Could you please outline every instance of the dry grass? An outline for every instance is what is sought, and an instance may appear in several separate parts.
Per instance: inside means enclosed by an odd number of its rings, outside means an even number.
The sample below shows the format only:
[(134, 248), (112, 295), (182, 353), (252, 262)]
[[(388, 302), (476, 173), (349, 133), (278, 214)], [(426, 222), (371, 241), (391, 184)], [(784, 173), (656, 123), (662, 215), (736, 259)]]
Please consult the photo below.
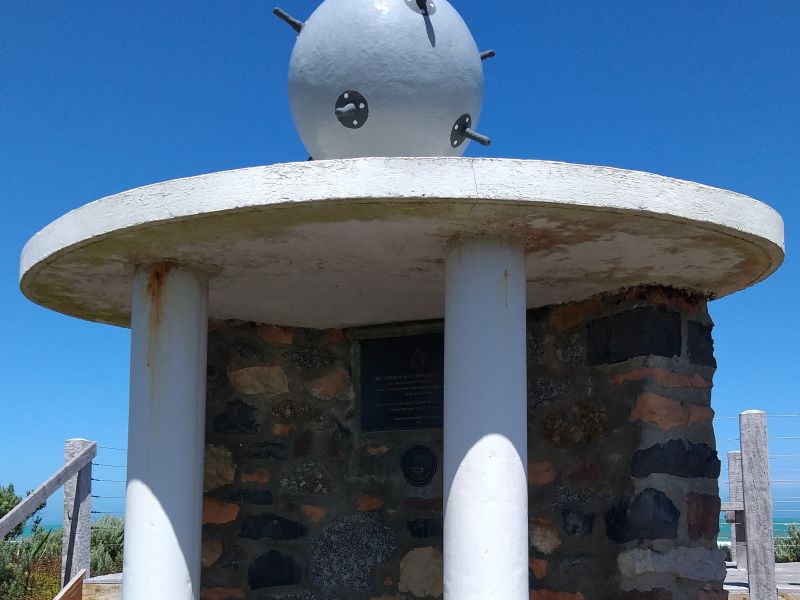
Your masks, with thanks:
[(52, 600), (60, 592), (60, 576), (61, 562), (60, 558), (46, 558), (35, 560), (32, 566), (28, 589), (21, 600)]

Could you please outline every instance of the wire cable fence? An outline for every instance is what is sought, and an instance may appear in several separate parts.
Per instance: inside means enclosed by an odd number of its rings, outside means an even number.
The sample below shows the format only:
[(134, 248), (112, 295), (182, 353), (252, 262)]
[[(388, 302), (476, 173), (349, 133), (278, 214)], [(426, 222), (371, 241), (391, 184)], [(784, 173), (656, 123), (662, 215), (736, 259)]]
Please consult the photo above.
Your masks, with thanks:
[(127, 450), (123, 448), (97, 444), (98, 452), (92, 464), (92, 523), (91, 527), (92, 531), (115, 530), (119, 526), (114, 523), (107, 524), (103, 517), (124, 518), (124, 504), (126, 483), (127, 457)]
[[(768, 454), (770, 495), (772, 504), (772, 528), (776, 549), (780, 549), (786, 556), (794, 556), (793, 560), (800, 560), (800, 535), (792, 536), (792, 530), (800, 525), (800, 437), (797, 433), (800, 428), (800, 414), (767, 414)], [(722, 503), (731, 503), (729, 478), (726, 474), (731, 473), (728, 452), (741, 452), (741, 436), (739, 430), (739, 415), (734, 416), (723, 415), (714, 418), (714, 427), (717, 438), (717, 449), (722, 465), (723, 478), (719, 480)], [(718, 542), (728, 545), (736, 541), (732, 529), (745, 524), (734, 519), (728, 520), (725, 514), (721, 512)]]

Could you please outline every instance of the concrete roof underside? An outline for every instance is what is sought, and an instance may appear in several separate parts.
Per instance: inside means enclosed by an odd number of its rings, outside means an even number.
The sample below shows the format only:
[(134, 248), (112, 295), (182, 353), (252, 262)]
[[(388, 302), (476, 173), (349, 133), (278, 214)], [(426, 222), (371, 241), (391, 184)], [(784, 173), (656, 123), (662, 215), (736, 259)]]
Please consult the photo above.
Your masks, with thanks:
[(502, 236), (523, 240), (527, 249), (528, 308), (561, 303), (637, 285), (666, 285), (720, 297), (757, 283), (776, 271), (783, 259), (783, 221), (773, 209), (747, 196), (690, 182), (614, 168), (528, 160), (444, 158), (367, 158), (282, 164), (222, 172), (159, 183), (101, 199), (66, 214), (35, 235), (24, 248), (21, 259), (21, 289), (33, 302), (82, 319), (129, 326), (132, 275), (139, 265), (168, 261), (209, 273), (209, 316), (312, 327), (334, 327), (441, 318), (444, 310), (444, 259), (454, 237), (479, 235)]

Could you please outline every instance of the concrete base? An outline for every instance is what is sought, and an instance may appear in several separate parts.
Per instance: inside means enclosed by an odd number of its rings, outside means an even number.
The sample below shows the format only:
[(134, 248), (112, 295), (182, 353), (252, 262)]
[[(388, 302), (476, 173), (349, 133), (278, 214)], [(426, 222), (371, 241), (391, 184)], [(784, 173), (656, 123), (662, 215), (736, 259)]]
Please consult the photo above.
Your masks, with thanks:
[(83, 593), (82, 600), (122, 600), (122, 573), (90, 578), (84, 581), (82, 593)]
[[(778, 598), (782, 600), (800, 600), (800, 563), (780, 563), (775, 565), (775, 577), (777, 584)], [(748, 575), (746, 569), (737, 569), (733, 563), (728, 563), (727, 573), (725, 581), (725, 590), (729, 592), (729, 600), (751, 600), (751, 595), (748, 588)]]

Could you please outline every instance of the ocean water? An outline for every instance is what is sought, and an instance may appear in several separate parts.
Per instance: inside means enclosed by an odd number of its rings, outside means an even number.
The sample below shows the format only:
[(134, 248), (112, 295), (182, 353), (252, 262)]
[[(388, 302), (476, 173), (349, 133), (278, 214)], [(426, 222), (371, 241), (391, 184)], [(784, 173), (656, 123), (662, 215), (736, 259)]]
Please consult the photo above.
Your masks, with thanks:
[[(773, 519), (773, 534), (775, 538), (787, 536), (790, 524), (794, 524), (800, 527), (800, 517), (796, 518), (791, 518), (781, 517), (783, 518)], [(718, 542), (731, 542), (731, 525), (724, 522), (720, 522), (720, 530), (718, 536)]]
[[(58, 529), (62, 527), (61, 521), (56, 523), (42, 523), (42, 527), (46, 530), (51, 530)], [(21, 537), (30, 537), (32, 528), (32, 523), (28, 522), (24, 528), (23, 527), (23, 532)]]

